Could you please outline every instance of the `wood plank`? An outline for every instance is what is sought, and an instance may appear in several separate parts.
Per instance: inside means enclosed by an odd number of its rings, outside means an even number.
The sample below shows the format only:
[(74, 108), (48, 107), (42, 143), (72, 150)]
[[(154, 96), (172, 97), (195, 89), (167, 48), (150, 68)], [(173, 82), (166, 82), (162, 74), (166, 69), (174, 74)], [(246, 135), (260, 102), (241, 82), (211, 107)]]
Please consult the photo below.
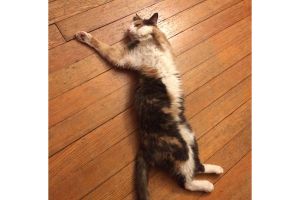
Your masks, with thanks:
[[(133, 109), (130, 109), (96, 129), (78, 141), (70, 145), (69, 147), (50, 158), (49, 175), (51, 177), (58, 177), (63, 178), (63, 176), (68, 176), (68, 173), (77, 169), (97, 156), (130, 134), (137, 128), (136, 121)], [(224, 94), (234, 86), (250, 74), (251, 70), (250, 63), (250, 56), (233, 66), (233, 67), (216, 78), (210, 81), (198, 90), (193, 93), (190, 98), (189, 95), (186, 100), (187, 107), (187, 111), (191, 110), (200, 111), (207, 106), (213, 101)], [(192, 116), (190, 111), (186, 113), (188, 117)], [(205, 96), (205, 100), (200, 100), (199, 97), (202, 97)], [(218, 89), (219, 85), (223, 85), (222, 89)], [(212, 87), (217, 89), (211, 92)], [(194, 99), (199, 99), (199, 101), (195, 101)], [(242, 68), (248, 69), (246, 71)]]
[[(98, 182), (102, 182), (109, 178), (112, 175), (128, 164), (134, 159), (134, 155), (136, 151), (136, 140), (135, 135), (131, 135), (120, 142), (119, 145), (116, 145), (109, 149), (104, 153), (97, 157), (83, 166), (79, 170), (75, 171), (71, 174), (66, 179), (61, 181), (57, 183), (50, 179), (49, 197), (56, 200), (63, 199), (78, 199), (86, 194), (96, 186)], [(95, 161), (97, 161), (97, 165), (95, 165)], [(100, 162), (99, 157), (101, 160)]]
[(54, 24), (49, 26), (48, 27), (48, 48), (50, 49), (55, 47), (59, 45), (64, 43), (65, 41), (58, 29), (56, 25)]
[(53, 1), (49, 2), (49, 9), (48, 7), (49, 13), (48, 12), (49, 18), (49, 24), (51, 24), (67, 18), (72, 16), (83, 12), (109, 2), (113, 0), (90, 0), (86, 1), (70, 0), (55, 0), (57, 1)]
[[(108, 87), (105, 85), (97, 84), (99, 85), (94, 85), (93, 83), (101, 82), (106, 83), (110, 81), (110, 79), (115, 79), (113, 80), (121, 79), (121, 73), (117, 73), (113, 70), (111, 70), (105, 73), (104, 73), (90, 81), (87, 82), (74, 89), (67, 92), (49, 101), (49, 125), (50, 127), (60, 122), (78, 112), (88, 106), (94, 103), (99, 99), (116, 89), (122, 85), (123, 85), (129, 82), (127, 81), (116, 83), (113, 84), (113, 87)], [(191, 49), (178, 56), (176, 60), (179, 70), (183, 73), (196, 66), (205, 60), (219, 52), (224, 48), (231, 45), (235, 41), (244, 39), (244, 37), (250, 35), (250, 27), (249, 29), (250, 18), (246, 18), (227, 29), (221, 32), (210, 38), (204, 42), (199, 44)], [(106, 78), (104, 77), (109, 77), (109, 80), (100, 80)]]
[[(50, 155), (51, 155), (58, 151), (95, 128), (116, 115), (120, 113), (128, 107), (131, 104), (132, 100), (130, 97), (128, 100), (128, 94), (132, 94), (134, 87), (135, 83), (130, 81), (130, 84), (126, 85), (115, 93), (109, 95), (95, 104), (82, 111), (62, 122), (51, 128), (49, 134), (50, 135), (49, 142), (49, 151)], [(246, 55), (250, 52), (249, 45), (250, 41), (244, 41), (244, 42), (236, 44), (226, 49), (221, 53), (217, 56), (218, 60), (223, 57), (222, 54), (226, 53), (227, 57), (226, 62), (228, 67), (233, 64)], [(213, 73), (211, 77), (215, 76), (218, 71), (218, 66), (224, 66), (217, 63), (219, 62), (212, 62), (213, 61), (209, 60), (202, 65), (206, 65), (214, 69), (216, 69)], [(221, 69), (219, 73), (223, 71), (226, 69)], [(207, 75), (205, 80), (209, 80)], [(118, 104), (114, 103), (118, 100)], [(208, 62), (212, 65), (207, 65)], [(188, 84), (186, 81), (184, 84)], [(64, 130), (70, 130), (67, 132)]]
[[(203, 159), (205, 163), (214, 163), (222, 166), (225, 173), (227, 172), (247, 154), (251, 148), (251, 128), (248, 126), (242, 130), (231, 140), (222, 148), (218, 150), (217, 147), (214, 151), (214, 154), (209, 155), (209, 159)], [(194, 192), (187, 191), (179, 187), (174, 180), (170, 178), (167, 174), (160, 172), (156, 172), (153, 177), (150, 177), (149, 184), (149, 188), (152, 199), (176, 199), (195, 200), (203, 197), (207, 195), (202, 193)], [(221, 179), (223, 175), (218, 176), (210, 175), (198, 175), (196, 179), (208, 180), (214, 183)], [(126, 200), (133, 199), (134, 195), (131, 193), (124, 199)], [(164, 188), (159, 186), (164, 185)], [(202, 140), (202, 138), (199, 139)], [(239, 151), (236, 150), (239, 149)]]
[(125, 84), (129, 82), (133, 77), (128, 75), (130, 73), (125, 73), (121, 71), (111, 70), (111, 71), (104, 73), (101, 75), (63, 94), (54, 99), (49, 101), (49, 122), (50, 126), (55, 124), (69, 117), (83, 109), (87, 107), (98, 100), (99, 100), (116, 90), (120, 88)]
[[(76, 41), (72, 40), (59, 48), (54, 48), (49, 54), (49, 71), (52, 72), (67, 66), (76, 62), (94, 53), (91, 49), (81, 44)], [(104, 27), (92, 32), (94, 36), (109, 44), (113, 44), (121, 40), (123, 36), (122, 36), (133, 16), (133, 15), (128, 17), (124, 23), (121, 19), (116, 22), (108, 25)], [(198, 10), (191, 10), (195, 12), (191, 13), (189, 9), (182, 12), (180, 17), (189, 18), (187, 17), (196, 18), (191, 21), (198, 21), (198, 24), (202, 20), (206, 19), (213, 15), (216, 11), (211, 4), (212, 8), (204, 12), (206, 15), (201, 14), (200, 16), (198, 12), (205, 9), (209, 3), (204, 4), (202, 3), (198, 5), (197, 4)], [(197, 2), (191, 1), (183, 1), (186, 2), (182, 4), (180, 0), (173, 1), (169, 0), (161, 3), (167, 2), (165, 3), (169, 6), (164, 5), (171, 11), (180, 11), (180, 9), (185, 8), (192, 5)], [(168, 20), (168, 22), (164, 22), (164, 26), (159, 25), (163, 22), (161, 22), (158, 24), (162, 31), (167, 32), (169, 36), (170, 32), (171, 31), (164, 30), (164, 28), (169, 29), (168, 23), (173, 25), (174, 21), (178, 21), (182, 20), (175, 15)], [(178, 31), (180, 32), (194, 25), (189, 22), (190, 21), (182, 21), (177, 28), (183, 27), (183, 30)], [(236, 1), (228, 3), (227, 0), (226, 1), (219, 3), (218, 9), (221, 5), (222, 10), (227, 8), (225, 7), (229, 7), (234, 4)], [(168, 13), (165, 8), (165, 14), (158, 18), (160, 21), (164, 20), (164, 16), (171, 16), (176, 13)], [(179, 5), (183, 5), (187, 4), (189, 6), (178, 7), (177, 2)], [(112, 39), (116, 39), (119, 38), (119, 39), (112, 42)], [(142, 10), (146, 13), (149, 10)], [(123, 22), (119, 25), (119, 21)], [(208, 0), (210, 1), (214, 1), (216, 0)], [(149, 8), (150, 12), (152, 9)]]
[[(92, 160), (84, 165), (79, 169), (70, 173), (64, 180), (54, 179), (50, 179), (50, 196), (55, 199), (66, 198), (74, 198), (85, 194), (98, 185), (102, 183), (124, 167), (134, 160), (136, 149), (136, 134), (131, 134), (130, 136), (125, 138), (119, 143), (115, 145), (103, 153), (97, 156)], [(196, 135), (198, 137), (202, 135), (213, 126), (217, 124), (229, 114), (233, 112), (235, 108), (247, 100), (244, 100), (250, 97), (250, 91), (248, 88), (250, 79), (244, 81), (216, 101), (193, 118), (191, 121), (192, 126), (197, 128)], [(199, 119), (203, 115), (210, 116), (216, 116), (202, 124), (203, 128), (199, 129), (195, 123), (198, 123)], [(248, 97), (246, 97), (245, 93), (248, 93)], [(224, 108), (221, 113), (220, 110), (221, 108)]]
[[(208, 82), (203, 81), (202, 83), (198, 84), (194, 84), (193, 87), (189, 88), (184, 87), (185, 91), (189, 94), (195, 91), (200, 94), (205, 94), (205, 96), (198, 95), (195, 97), (191, 98), (188, 96), (186, 100), (186, 105), (203, 105), (207, 106), (210, 101), (216, 99), (216, 97), (221, 96), (231, 88), (237, 84), (238, 82), (242, 81), (251, 74), (251, 56), (248, 56), (243, 59), (230, 68), (224, 71), (224, 72), (212, 79)], [(187, 106), (185, 111), (188, 116), (192, 116), (197, 113), (197, 109), (195, 109), (191, 106)], [(191, 81), (197, 83), (198, 79), (195, 81), (191, 79), (186, 79), (187, 76), (183, 76), (183, 84), (188, 83), (185, 85), (190, 85)], [(196, 76), (199, 75), (198, 70), (194, 70), (194, 77), (198, 77)], [(198, 76), (202, 78), (204, 76)], [(207, 74), (211, 72), (206, 72)]]
[[(205, 135), (211, 136), (211, 138), (214, 138), (213, 143), (215, 144), (208, 148), (206, 146), (211, 143), (210, 137), (203, 137), (198, 140), (198, 145), (200, 145), (201, 158), (205, 161), (212, 163), (217, 163), (221, 165), (226, 169), (230, 169), (230, 166), (234, 165), (234, 160), (239, 160), (242, 155), (251, 148), (251, 139), (249, 139), (249, 134), (244, 131), (245, 125), (250, 123), (251, 119), (251, 102), (249, 101), (239, 108), (232, 114), (226, 118), (219, 124)], [(132, 163), (127, 166), (108, 180), (98, 187), (94, 191), (87, 195), (84, 199), (123, 199), (129, 192), (132, 192), (133, 188), (133, 172), (134, 164)], [(236, 151), (237, 147), (241, 146), (245, 147), (240, 151)], [(225, 145), (224, 149), (220, 151), (214, 155), (215, 152), (223, 147)], [(131, 193), (130, 198), (128, 198), (128, 195), (126, 199), (133, 199)], [(231, 159), (221, 159), (223, 155), (223, 157), (229, 158)], [(152, 184), (154, 180), (150, 180), (150, 184)], [(153, 177), (154, 173), (149, 176)], [(214, 158), (210, 158), (213, 154)], [(149, 187), (155, 188), (153, 185)], [(151, 194), (156, 191), (151, 191)], [(244, 133), (238, 134), (242, 131)], [(122, 187), (122, 190), (118, 189)], [(234, 139), (230, 141), (233, 137)]]
[(175, 56), (185, 51), (206, 39), (219, 32), (250, 15), (251, 15), (251, 0), (245, 0), (240, 2), (209, 18), (202, 22), (195, 25), (184, 31), (180, 34), (175, 36), (176, 37), (171, 37), (170, 41), (174, 50)]
[[(242, 0), (207, 0), (187, 10), (186, 9), (186, 13), (182, 12), (172, 17), (173, 20), (166, 21), (162, 21), (159, 25), (167, 36), (170, 36), (174, 30), (181, 29), (186, 29), (216, 14), (236, 4)], [(197, 14), (197, 17), (195, 17), (195, 14)]]
[[(233, 41), (240, 40), (248, 39), (251, 34), (251, 17), (247, 17), (230, 27), (220, 32), (202, 43), (201, 43), (179, 55), (176, 59), (178, 66), (179, 70), (183, 73), (187, 72), (195, 66), (195, 63), (199, 64), (210, 57), (212, 53), (214, 55), (232, 44)], [(205, 48), (202, 47), (205, 46)]]
[(133, 88), (134, 83), (133, 82), (129, 85), (126, 85), (121, 89), (105, 97), (92, 106), (84, 110), (69, 118), (62, 123), (60, 123), (53, 127), (49, 131), (49, 154), (50, 156), (54, 154), (69, 144), (73, 142), (107, 121), (111, 119), (115, 116), (119, 114), (131, 105), (132, 105), (132, 99), (127, 97), (133, 92)]
[[(224, 118), (224, 113), (229, 113), (234, 111), (251, 97), (251, 77), (248, 77), (235, 87), (230, 90), (226, 94), (215, 101), (208, 107), (199, 113), (194, 116), (189, 122), (194, 126), (192, 126), (196, 136), (200, 137), (208, 131), (220, 121)], [(230, 98), (230, 100), (226, 99)]]
[[(50, 84), (49, 93), (50, 99), (59, 95), (65, 91), (70, 89), (106, 71), (111, 68), (93, 51), (82, 51), (83, 45), (75, 41), (72, 41), (63, 47), (59, 48), (54, 57), (54, 61), (58, 61), (66, 54), (74, 54), (75, 58), (78, 54), (78, 50), (81, 56), (86, 56), (86, 54), (93, 54), (77, 62), (72, 64), (55, 71), (49, 75), (49, 86)], [(132, 20), (132, 15), (119, 20), (116, 22), (92, 32), (95, 37), (100, 37), (105, 42), (111, 44), (115, 43), (119, 41), (123, 38), (124, 31), (129, 25)], [(141, 13), (151, 12), (153, 10), (161, 10), (160, 15), (160, 20), (166, 19), (174, 14), (183, 10), (199, 2), (199, 0), (194, 0), (186, 2), (185, 0), (176, 0), (174, 1), (168, 0), (157, 3), (153, 6), (142, 10)], [(50, 65), (52, 65), (53, 61), (51, 58), (53, 58), (51, 51), (50, 54)], [(170, 6), (175, 4), (177, 6)], [(173, 9), (166, 9), (171, 8)]]
[(243, 159), (226, 174), (225, 175), (221, 180), (217, 182), (216, 186), (216, 190), (210, 195), (208, 195), (203, 198), (199, 198), (199, 200), (205, 199), (206, 200), (215, 199), (219, 199), (221, 198), (225, 200), (239, 200), (241, 199), (246, 200), (250, 200), (251, 198), (251, 152), (249, 152)]
[(49, 74), (49, 99), (52, 99), (62, 94), (67, 91), (72, 89), (97, 76), (110, 69), (107, 66), (107, 65), (103, 59), (97, 54), (94, 54), (90, 56), (75, 63)]
[[(223, 30), (229, 26), (244, 18), (250, 14), (251, 8), (248, 3), (251, 0), (247, 0), (239, 3), (212, 17), (194, 26), (175, 36), (170, 38), (170, 42), (173, 47), (175, 55), (178, 55), (215, 34)], [(96, 54), (93, 54), (67, 67), (65, 67), (50, 74), (49, 77), (49, 95), (50, 99), (51, 99), (93, 78), (110, 69), (107, 67), (105, 62)], [(182, 0), (175, 4), (179, 6), (182, 4), (179, 4)], [(165, 2), (161, 2), (157, 4), (164, 3)], [(102, 33), (101, 39), (104, 35)], [(111, 34), (110, 37), (114, 37)]]
[[(126, 86), (115, 93), (109, 95), (97, 103), (80, 112), (55, 126), (50, 129), (49, 136), (50, 134), (49, 143), (49, 151), (50, 155), (51, 155), (72, 142), (81, 137), (87, 133), (124, 110), (130, 105), (131, 105), (132, 99), (128, 99), (128, 95), (133, 93), (135, 83), (131, 81), (131, 84)], [(238, 48), (235, 47), (226, 49), (226, 52), (232, 52), (233, 54), (229, 54), (232, 59), (228, 59), (229, 66), (235, 62), (236, 62), (236, 58), (240, 59), (251, 50), (248, 48), (240, 48), (240, 46), (247, 46), (248, 41), (237, 46)], [(240, 51), (236, 54), (234, 54), (237, 51), (230, 51), (233, 49), (239, 49)], [(211, 76), (216, 76), (217, 69)], [(115, 104), (116, 100), (120, 103)], [(215, 64), (210, 66), (214, 68)], [(219, 65), (216, 61), (215, 65)], [(69, 129), (69, 132), (64, 131)], [(207, 61), (210, 63), (210, 60)]]
[(161, 0), (141, 0), (137, 1), (133, 0), (115, 0), (110, 2), (76, 15), (70, 17), (57, 23), (58, 26), (66, 40), (72, 39), (74, 35), (77, 31), (82, 30), (89, 32), (126, 16), (137, 12), (143, 8), (147, 7), (159, 2)]

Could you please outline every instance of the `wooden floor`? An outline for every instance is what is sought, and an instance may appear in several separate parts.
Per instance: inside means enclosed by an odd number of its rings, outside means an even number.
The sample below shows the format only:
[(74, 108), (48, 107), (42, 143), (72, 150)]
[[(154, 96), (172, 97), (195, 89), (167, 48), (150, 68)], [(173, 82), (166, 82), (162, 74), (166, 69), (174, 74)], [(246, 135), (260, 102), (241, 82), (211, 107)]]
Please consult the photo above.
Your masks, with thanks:
[(166, 34), (174, 49), (179, 69), (182, 75), (186, 100), (186, 114), (196, 134), (200, 148), (200, 156), (203, 162), (221, 165), (226, 172), (221, 176), (199, 176), (198, 179), (207, 179), (215, 183), (215, 190), (210, 194), (203, 194), (195, 192), (189, 192), (179, 188), (173, 180), (163, 173), (156, 170), (151, 171), (149, 179), (149, 190), (153, 200), (184, 199), (239, 199), (244, 200), (251, 199), (251, 0), (101, 0), (93, 1), (65, 0), (49, 0), (49, 196), (51, 200), (92, 199), (100, 200), (115, 199), (134, 200), (133, 185), (133, 173), (134, 159), (137, 148), (137, 129), (135, 115), (132, 108), (133, 94), (136, 84), (136, 77), (132, 72), (124, 73), (113, 70), (93, 51), (73, 39), (74, 33), (80, 30), (88, 31), (100, 40), (113, 45), (121, 41), (124, 31), (136, 13), (147, 17), (155, 12), (159, 13), (159, 26)]

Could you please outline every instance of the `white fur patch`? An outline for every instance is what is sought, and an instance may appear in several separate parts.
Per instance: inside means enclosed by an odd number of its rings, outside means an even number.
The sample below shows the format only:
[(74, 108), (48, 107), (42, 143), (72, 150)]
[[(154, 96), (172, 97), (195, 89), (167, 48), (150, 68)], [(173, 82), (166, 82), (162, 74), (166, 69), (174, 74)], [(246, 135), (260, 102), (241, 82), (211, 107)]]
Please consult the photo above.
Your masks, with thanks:
[(179, 126), (179, 130), (180, 134), (184, 140), (188, 145), (192, 145), (194, 144), (194, 140), (195, 138), (193, 132), (190, 131), (186, 126), (187, 125), (179, 125), (178, 128)]
[(209, 173), (222, 174), (224, 172), (223, 168), (217, 165), (207, 164), (203, 164), (205, 169), (204, 173)]
[(141, 37), (151, 34), (153, 31), (153, 27), (151, 26), (143, 26), (137, 30), (137, 34)]
[(192, 180), (194, 181), (186, 182), (185, 187), (187, 190), (194, 191), (199, 191), (210, 192), (214, 190), (214, 186), (211, 182), (204, 180), (203, 181), (197, 180)]
[(188, 160), (180, 164), (180, 172), (185, 176), (186, 182), (191, 182), (194, 175), (195, 165), (194, 159), (193, 152), (190, 146), (188, 146)]

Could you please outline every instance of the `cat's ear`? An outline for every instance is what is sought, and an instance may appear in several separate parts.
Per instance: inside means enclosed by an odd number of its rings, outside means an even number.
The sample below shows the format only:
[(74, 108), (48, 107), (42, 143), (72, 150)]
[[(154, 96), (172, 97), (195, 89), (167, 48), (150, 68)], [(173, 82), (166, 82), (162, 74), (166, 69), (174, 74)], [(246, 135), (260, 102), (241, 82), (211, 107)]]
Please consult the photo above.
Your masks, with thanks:
[(158, 13), (154, 13), (149, 19), (150, 20), (148, 20), (151, 24), (156, 25), (158, 20)]
[(133, 21), (139, 20), (143, 19), (137, 14), (133, 17)]

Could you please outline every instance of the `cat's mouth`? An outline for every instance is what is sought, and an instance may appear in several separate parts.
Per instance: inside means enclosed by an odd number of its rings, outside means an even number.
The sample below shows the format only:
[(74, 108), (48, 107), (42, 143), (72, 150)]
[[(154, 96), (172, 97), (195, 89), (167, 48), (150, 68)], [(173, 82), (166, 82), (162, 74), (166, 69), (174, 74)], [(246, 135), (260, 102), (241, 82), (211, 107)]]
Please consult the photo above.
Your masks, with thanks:
[(126, 35), (127, 33), (127, 35), (129, 39), (134, 41), (137, 40), (143, 39), (144, 38), (140, 36), (133, 30), (128, 29)]

